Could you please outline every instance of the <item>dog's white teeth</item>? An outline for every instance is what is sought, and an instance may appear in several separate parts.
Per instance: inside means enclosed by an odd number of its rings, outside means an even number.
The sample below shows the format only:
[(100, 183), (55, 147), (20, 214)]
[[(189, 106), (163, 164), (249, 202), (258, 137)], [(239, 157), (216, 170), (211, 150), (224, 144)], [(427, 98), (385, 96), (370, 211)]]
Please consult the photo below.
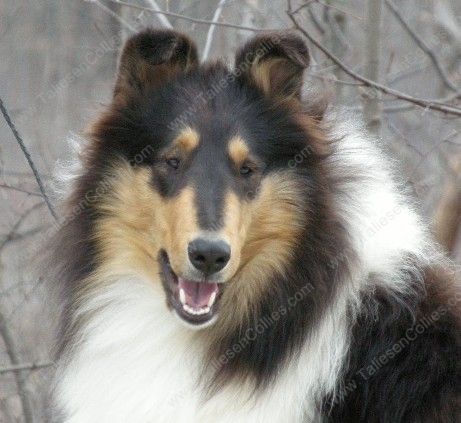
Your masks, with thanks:
[(183, 304), (183, 309), (188, 313), (194, 315), (202, 315), (207, 313), (210, 311), (210, 307), (207, 306), (203, 308), (197, 309), (195, 309), (186, 304)]
[(210, 297), (207, 305), (208, 308), (211, 308), (214, 303), (216, 299), (216, 292), (213, 292)]
[(181, 301), (182, 305), (185, 305), (186, 303), (186, 295), (184, 289), (180, 288), (179, 293), (180, 303)]

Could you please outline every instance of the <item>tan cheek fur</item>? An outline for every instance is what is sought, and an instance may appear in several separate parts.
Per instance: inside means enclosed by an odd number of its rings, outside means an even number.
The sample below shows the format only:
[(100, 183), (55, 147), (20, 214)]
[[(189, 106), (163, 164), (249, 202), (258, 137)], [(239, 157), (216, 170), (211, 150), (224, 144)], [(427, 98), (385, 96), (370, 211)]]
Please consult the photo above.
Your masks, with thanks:
[(237, 198), (228, 199), (229, 212), (227, 216), (226, 227), (238, 227), (238, 231), (232, 232), (231, 239), (232, 247), (241, 248), (238, 271), (226, 287), (226, 292), (221, 305), (221, 316), (216, 325), (225, 331), (233, 327), (249, 316), (250, 307), (265, 290), (270, 282), (274, 274), (283, 274), (289, 261), (292, 257), (298, 239), (306, 224), (306, 211), (300, 198), (304, 193), (300, 185), (289, 173), (280, 173), (268, 177), (263, 180), (260, 192), (255, 200), (241, 203), (239, 212), (230, 212), (237, 209)]
[(132, 168), (126, 164), (114, 170), (114, 174), (108, 177), (111, 182), (107, 193), (98, 205), (103, 217), (99, 219), (95, 233), (101, 256), (102, 267), (98, 271), (107, 277), (141, 273), (150, 279), (157, 280), (160, 269), (157, 260), (160, 249), (164, 248), (168, 251), (173, 269), (182, 270), (186, 266), (187, 245), (190, 239), (197, 231), (196, 218), (194, 210), (194, 195), (191, 189), (186, 188), (177, 196), (171, 199), (163, 199), (150, 184), (151, 173), (149, 169), (141, 168)]
[(170, 200), (166, 200), (161, 208), (162, 215), (160, 228), (161, 232), (161, 237), (165, 244), (173, 270), (177, 273), (181, 274), (188, 266), (187, 248), (188, 244), (194, 237), (198, 231), (197, 219), (195, 209), (195, 199), (194, 191), (190, 188), (185, 188), (178, 196)]

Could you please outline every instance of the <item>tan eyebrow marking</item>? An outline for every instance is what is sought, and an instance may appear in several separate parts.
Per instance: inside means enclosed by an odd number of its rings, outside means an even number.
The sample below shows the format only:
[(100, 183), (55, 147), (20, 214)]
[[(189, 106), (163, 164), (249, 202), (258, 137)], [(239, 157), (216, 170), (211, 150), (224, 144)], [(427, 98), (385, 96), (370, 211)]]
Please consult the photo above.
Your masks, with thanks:
[(181, 132), (176, 138), (173, 142), (174, 147), (176, 147), (183, 151), (189, 153), (197, 147), (199, 143), (199, 134), (193, 129), (188, 127), (181, 131)]
[(249, 147), (242, 138), (238, 137), (234, 137), (229, 143), (228, 148), (229, 155), (233, 161), (237, 164), (241, 164), (248, 158), (249, 154)]

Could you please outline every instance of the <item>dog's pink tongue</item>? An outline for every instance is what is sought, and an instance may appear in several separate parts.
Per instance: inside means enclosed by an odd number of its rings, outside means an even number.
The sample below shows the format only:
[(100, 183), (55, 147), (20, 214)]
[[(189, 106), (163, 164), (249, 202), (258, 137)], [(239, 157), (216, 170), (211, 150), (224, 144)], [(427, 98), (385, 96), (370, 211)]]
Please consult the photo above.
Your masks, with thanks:
[(201, 308), (206, 307), (208, 303), (212, 294), (218, 291), (218, 287), (217, 283), (197, 282), (185, 280), (179, 277), (178, 283), (179, 289), (183, 289), (186, 295), (186, 303), (190, 306), (196, 308)]

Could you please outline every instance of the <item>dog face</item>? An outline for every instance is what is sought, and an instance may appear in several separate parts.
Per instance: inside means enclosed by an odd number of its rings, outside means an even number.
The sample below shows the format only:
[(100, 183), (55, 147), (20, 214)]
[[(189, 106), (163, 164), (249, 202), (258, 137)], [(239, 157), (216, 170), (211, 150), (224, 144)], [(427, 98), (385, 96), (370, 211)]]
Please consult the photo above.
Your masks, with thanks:
[(249, 313), (251, 303), (257, 300), (274, 274), (283, 272), (309, 219), (309, 202), (317, 182), (316, 163), (319, 155), (313, 139), (317, 137), (314, 120), (304, 115), (299, 101), (303, 72), (308, 64), (308, 52), (302, 41), (295, 36), (274, 34), (253, 39), (239, 51), (233, 71), (220, 64), (199, 66), (195, 46), (184, 36), (174, 32), (147, 30), (130, 39), (122, 52), (112, 105), (93, 127), (90, 134), (106, 165), (105, 176), (110, 188), (99, 204), (96, 234), (106, 271), (110, 273), (140, 272), (155, 282), (160, 274), (168, 305), (183, 321), (195, 327), (207, 326), (216, 321), (219, 314), (223, 320), (241, 317)]

